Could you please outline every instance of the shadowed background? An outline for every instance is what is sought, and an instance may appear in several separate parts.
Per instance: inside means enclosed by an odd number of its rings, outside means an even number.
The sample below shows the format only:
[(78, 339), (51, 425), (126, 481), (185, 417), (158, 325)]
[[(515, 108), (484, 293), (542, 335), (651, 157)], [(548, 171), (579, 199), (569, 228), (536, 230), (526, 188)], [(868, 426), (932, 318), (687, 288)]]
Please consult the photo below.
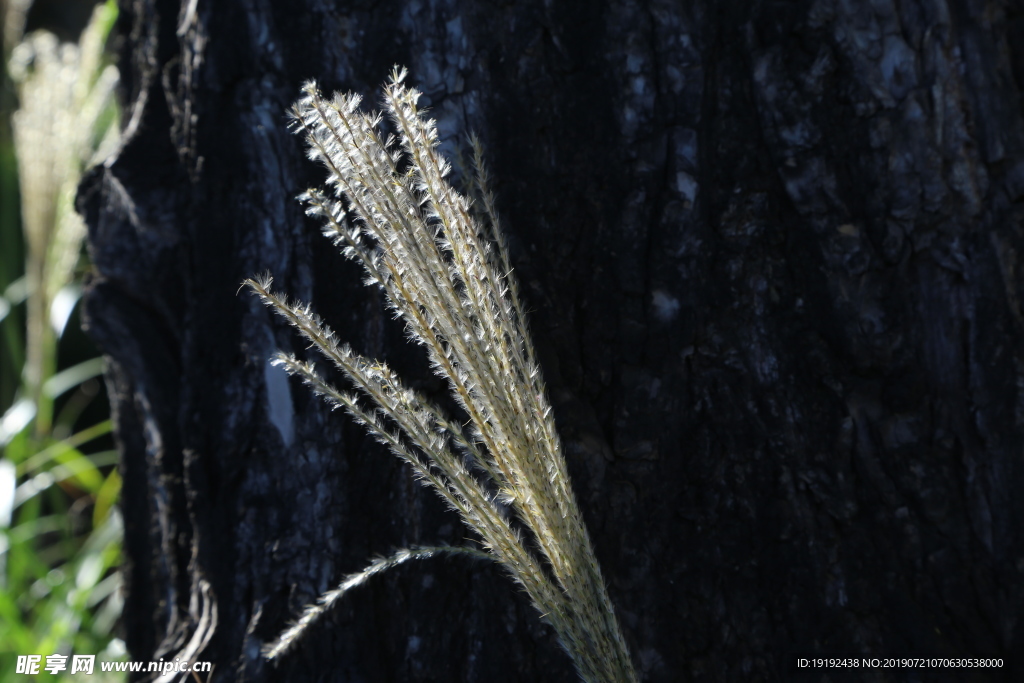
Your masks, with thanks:
[[(275, 347), (306, 354), (302, 343), (238, 287), (243, 278), (270, 269), (282, 290), (309, 301), (358, 351), (386, 359), (432, 397), (444, 391), (353, 266), (338, 256), (292, 198), (323, 178), (286, 127), (285, 113), (305, 80), (362, 93), (371, 101), (394, 63), (407, 64), (449, 143), (475, 129), (484, 142), (577, 495), (643, 680), (824, 680), (820, 673), (791, 671), (794, 652), (1004, 657), (1005, 669), (961, 671), (948, 680), (1007, 681), (1021, 675), (1024, 556), (1021, 552), (1024, 416), (1021, 199), (1024, 195), (1019, 2), (661, 2), (545, 3), (246, 1), (200, 3), (136, 0), (121, 8), (128, 143), (117, 158), (88, 176), (79, 194), (98, 274), (87, 297), (88, 329), (110, 360), (108, 376), (123, 459), (128, 594), (125, 635), (134, 660), (194, 654), (217, 663), (212, 680), (405, 681), (567, 681), (572, 675), (550, 632), (497, 569), (446, 561), (405, 567), (355, 592), (321, 630), (273, 669), (258, 653), (305, 604), (376, 554), (413, 543), (460, 542), (464, 530), (404, 469), (344, 418), (266, 364)], [(875, 671), (855, 680), (903, 680), (898, 673)]]

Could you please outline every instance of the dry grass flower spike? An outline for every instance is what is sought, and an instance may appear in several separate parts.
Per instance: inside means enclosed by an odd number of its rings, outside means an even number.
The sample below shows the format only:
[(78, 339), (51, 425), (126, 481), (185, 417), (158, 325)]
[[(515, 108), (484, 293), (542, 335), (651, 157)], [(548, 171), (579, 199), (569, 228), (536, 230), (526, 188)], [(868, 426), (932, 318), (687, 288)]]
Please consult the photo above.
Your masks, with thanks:
[[(437, 127), (416, 106), (421, 93), (405, 85), (406, 71), (396, 69), (384, 90), (384, 106), (395, 135), (386, 138), (380, 129), (382, 114), (362, 112), (357, 94), (338, 94), (326, 99), (311, 82), (293, 110), (295, 131), (305, 136), (311, 158), (325, 165), (335, 197), (314, 189), (301, 196), (310, 214), (322, 219), (326, 235), (365, 270), (367, 282), (383, 288), (390, 308), (404, 320), (411, 338), (425, 347), (434, 372), (446, 379), (455, 399), (468, 418), (468, 432), (427, 399), (408, 388), (386, 364), (364, 357), (338, 341), (334, 333), (306, 305), (295, 303), (271, 291), (269, 277), (247, 281), (254, 291), (316, 346), (348, 379), (356, 391), (340, 391), (326, 382), (312, 364), (282, 353), (274, 360), (334, 405), (343, 408), (435, 490), (479, 537), (485, 550), (521, 585), (545, 620), (552, 625), (583, 681), (628, 683), (637, 679), (570, 483), (561, 446), (490, 193), (479, 144), (474, 142), (475, 188), (481, 210), (479, 217), (468, 200), (448, 183), (449, 164), (439, 153)], [(302, 619), (266, 650), (269, 657), (279, 656), (346, 590), (393, 564), (442, 552), (481, 554), (471, 548), (416, 548), (376, 562), (306, 609)], [(522, 539), (509, 515), (529, 531), (530, 542)]]

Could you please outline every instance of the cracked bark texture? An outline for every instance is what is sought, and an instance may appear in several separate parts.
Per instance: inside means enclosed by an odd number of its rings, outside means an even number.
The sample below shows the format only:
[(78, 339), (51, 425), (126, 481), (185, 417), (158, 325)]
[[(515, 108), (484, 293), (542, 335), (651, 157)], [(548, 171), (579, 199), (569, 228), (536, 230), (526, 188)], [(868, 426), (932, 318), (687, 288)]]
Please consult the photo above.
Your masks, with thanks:
[[(135, 660), (190, 655), (215, 662), (214, 681), (571, 681), (571, 666), (527, 602), (497, 569), (445, 559), (405, 566), (357, 591), (294, 652), (272, 667), (258, 653), (306, 603), (372, 557), (412, 543), (459, 543), (465, 535), (456, 518), (357, 428), (266, 363), (275, 348), (312, 353), (238, 285), (244, 277), (270, 270), (281, 289), (308, 301), (360, 352), (388, 359), (424, 392), (445, 393), (375, 294), (321, 236), (292, 197), (323, 178), (286, 127), (285, 112), (306, 79), (375, 99), (392, 64), (407, 64), (448, 141), (477, 130), (485, 144), (577, 493), (639, 671), (645, 681), (827, 680), (792, 668), (793, 652), (1005, 657), (1005, 669), (928, 673), (921, 680), (1024, 680), (1024, 464), (1024, 229), (1024, 131), (1019, 94), (1024, 72), (1022, 3), (979, 0), (651, 1), (477, 3), (464, 0), (124, 1), (121, 23), (129, 137), (119, 155), (87, 177), (80, 192), (97, 273), (86, 301), (89, 331), (106, 353), (124, 473), (128, 595), (123, 625)], [(861, 671), (849, 680), (902, 681), (908, 672)]]

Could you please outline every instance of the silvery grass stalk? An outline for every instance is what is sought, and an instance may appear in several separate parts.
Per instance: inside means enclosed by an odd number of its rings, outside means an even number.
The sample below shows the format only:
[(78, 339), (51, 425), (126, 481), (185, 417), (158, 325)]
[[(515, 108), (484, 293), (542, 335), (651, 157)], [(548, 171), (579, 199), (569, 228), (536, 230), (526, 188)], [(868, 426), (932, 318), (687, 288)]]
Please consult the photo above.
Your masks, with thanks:
[(12, 79), (17, 85), (20, 106), (11, 119), (17, 158), (26, 259), (25, 267), (29, 296), (27, 307), (25, 382), (28, 394), (36, 407), (36, 435), (44, 435), (51, 425), (52, 407), (42, 388), (55, 371), (56, 343), (65, 321), (52, 322), (59, 295), (72, 281), (86, 231), (85, 223), (74, 209), (74, 199), (81, 173), (88, 164), (99, 162), (111, 151), (119, 136), (114, 91), (118, 81), (118, 69), (103, 62), (104, 43), (116, 16), (116, 8), (109, 4), (97, 6), (78, 44), (60, 43), (55, 35), (44, 31), (34, 32), (13, 50), (9, 66)]
[[(335, 334), (306, 306), (272, 293), (270, 277), (246, 281), (262, 299), (292, 324), (348, 378), (356, 392), (340, 391), (323, 380), (312, 364), (281, 353), (274, 361), (298, 376), (334, 406), (341, 407), (411, 467), (420, 481), (434, 489), (480, 538), (488, 555), (502, 564), (552, 626), (584, 681), (623, 682), (637, 679), (571, 486), (561, 446), (490, 193), (479, 144), (474, 140), (475, 189), (483, 216), (472, 210), (470, 201), (445, 181), (450, 165), (439, 155), (436, 125), (416, 108), (420, 93), (404, 84), (405, 71), (396, 69), (384, 91), (384, 106), (396, 135), (385, 138), (379, 130), (382, 114), (362, 112), (358, 94), (323, 97), (313, 82), (293, 109), (294, 131), (307, 137), (310, 158), (325, 164), (335, 197), (314, 189), (301, 196), (311, 214), (323, 220), (325, 234), (366, 271), (367, 283), (383, 288), (390, 308), (404, 319), (411, 338), (426, 348), (433, 370), (448, 381), (454, 398), (469, 417), (469, 433), (430, 402), (407, 387), (385, 364), (364, 357), (337, 341)], [(442, 552), (470, 552), (465, 548), (406, 550), (353, 576), (304, 612), (302, 619), (266, 650), (271, 659), (283, 652), (348, 588), (400, 561)], [(507, 511), (528, 529), (534, 543), (524, 543)]]

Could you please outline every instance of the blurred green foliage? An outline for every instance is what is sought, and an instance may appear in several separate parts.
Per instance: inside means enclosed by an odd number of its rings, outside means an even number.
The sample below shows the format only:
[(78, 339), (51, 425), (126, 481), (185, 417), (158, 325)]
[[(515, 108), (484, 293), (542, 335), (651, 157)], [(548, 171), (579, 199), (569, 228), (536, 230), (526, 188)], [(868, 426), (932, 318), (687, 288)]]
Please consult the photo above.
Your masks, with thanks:
[[(98, 654), (93, 680), (120, 680), (124, 676), (99, 673), (99, 662), (124, 658), (123, 642), (113, 635), (121, 610), (120, 573), (122, 522), (115, 504), (121, 487), (111, 435), (111, 424), (101, 382), (102, 362), (78, 326), (75, 310), (87, 264), (81, 250), (86, 228), (73, 209), (74, 192), (84, 167), (101, 159), (117, 144), (118, 112), (112, 96), (117, 74), (104, 55), (104, 45), (118, 13), (113, 0), (97, 7), (78, 44), (61, 44), (53, 35), (38, 31), (24, 38), (12, 32), (5, 12), (4, 74), (0, 103), (0, 683), (25, 678), (14, 673), (17, 654)], [(66, 680), (76, 679), (67, 672), (55, 675), (44, 673), (32, 678)]]

